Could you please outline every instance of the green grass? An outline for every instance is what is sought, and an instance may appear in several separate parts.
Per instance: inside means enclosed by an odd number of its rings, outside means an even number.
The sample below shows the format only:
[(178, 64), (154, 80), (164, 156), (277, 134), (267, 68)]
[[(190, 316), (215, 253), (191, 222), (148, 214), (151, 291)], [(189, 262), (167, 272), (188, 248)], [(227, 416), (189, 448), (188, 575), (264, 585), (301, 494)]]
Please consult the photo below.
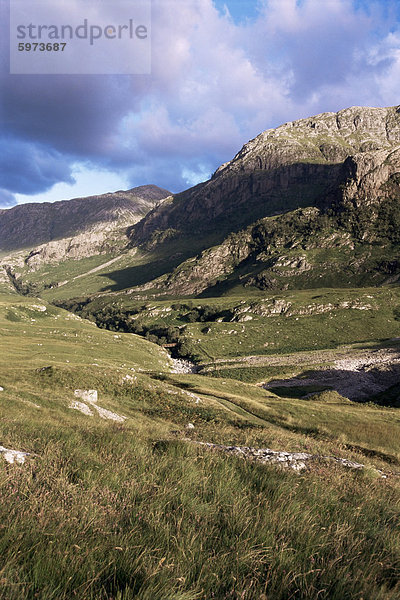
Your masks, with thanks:
[(8, 524), (1, 543), (3, 561), (0, 597), (8, 600), (24, 598), (146, 599), (267, 598), (377, 598), (396, 599), (399, 593), (397, 557), (399, 540), (396, 525), (398, 498), (392, 486), (364, 476), (329, 469), (330, 486), (326, 484), (327, 469), (321, 465), (319, 472), (303, 477), (193, 449), (181, 443), (167, 444), (158, 449), (126, 432), (91, 430), (70, 437), (68, 446), (57, 440), (49, 441), (44, 456), (28, 469), (13, 469), (0, 475), (3, 501), (0, 510), (2, 521)]
[[(49, 301), (63, 299), (84, 294), (92, 294), (104, 291), (116, 291), (134, 286), (141, 285), (173, 269), (181, 262), (215, 241), (215, 233), (198, 240), (195, 248), (192, 239), (173, 240), (164, 244), (162, 248), (146, 252), (139, 250), (128, 250), (121, 248), (115, 248), (113, 253), (95, 255), (80, 259), (68, 259), (52, 264), (45, 263), (35, 270), (20, 266), (21, 259), (29, 253), (15, 252), (7, 257), (7, 264), (18, 263), (16, 269), (25, 284), (38, 289), (41, 296)], [(117, 259), (111, 265), (107, 265), (107, 261)], [(92, 269), (96, 269), (102, 265), (106, 265), (92, 273)], [(9, 291), (6, 287), (3, 291)]]
[[(245, 295), (198, 299), (138, 301), (127, 295), (96, 297), (82, 309), (81, 315), (95, 317), (111, 305), (122, 314), (132, 314), (146, 325), (153, 328), (173, 326), (179, 327), (192, 354), (198, 362), (225, 361), (246, 356), (269, 356), (305, 351), (318, 351), (350, 344), (365, 344), (387, 340), (400, 336), (400, 321), (396, 312), (400, 305), (400, 288), (324, 289), (288, 291), (277, 294), (255, 294), (249, 293)], [(219, 313), (214, 321), (190, 322), (188, 314), (199, 307), (209, 307)], [(279, 304), (288, 307), (284, 314), (271, 312)], [(252, 320), (241, 321), (243, 316)], [(73, 307), (75, 301), (66, 304)]]
[[(400, 424), (400, 417), (396, 408), (381, 408), (371, 404), (367, 405), (349, 401), (335, 392), (318, 394), (308, 399), (280, 397), (264, 389), (237, 381), (211, 378), (205, 376), (187, 375), (169, 375), (168, 380), (176, 385), (186, 385), (189, 390), (205, 398), (209, 398), (215, 406), (228, 402), (232, 410), (246, 415), (250, 422), (267, 426), (269, 438), (268, 443), (277, 444), (299, 444), (302, 449), (310, 449), (310, 439), (300, 441), (294, 434), (308, 434), (313, 440), (313, 450), (322, 453), (328, 442), (329, 452), (336, 452), (342, 446), (358, 446), (361, 454), (369, 455), (374, 451), (389, 455), (396, 462), (400, 463), (400, 442), (397, 438)], [(262, 439), (255, 437), (248, 443), (266, 444)]]
[(73, 365), (126, 366), (127, 368), (164, 369), (168, 361), (166, 354), (161, 349), (139, 337), (100, 331), (94, 324), (45, 303), (40, 299), (2, 295), (0, 299), (0, 332), (2, 340), (2, 352), (0, 356), (0, 367), (5, 367), (11, 362), (35, 368), (50, 365)]
[[(3, 407), (4, 441), (38, 453), (23, 467), (9, 467), (0, 473), (2, 493), (1, 522), (5, 524), (1, 538), (1, 598), (157, 598), (260, 598), (264, 595), (284, 599), (294, 594), (306, 598), (395, 598), (398, 593), (398, 496), (395, 483), (321, 464), (311, 473), (300, 476), (198, 449), (179, 441), (152, 442), (165, 432), (165, 425), (134, 418), (123, 426), (111, 426), (54, 406), (45, 416), (36, 409), (20, 411), (17, 400)], [(82, 382), (57, 375), (51, 385), (42, 384), (40, 395), (56, 394), (57, 398), (68, 380), (72, 386)], [(28, 373), (22, 373), (25, 387)]]
[(255, 383), (268, 380), (268, 379), (280, 376), (296, 375), (297, 369), (293, 370), (293, 366), (289, 365), (281, 365), (283, 366), (246, 367), (246, 366), (227, 368), (220, 368), (214, 369), (208, 373), (212, 377), (228, 379), (235, 379), (247, 383)]
[[(316, 396), (307, 400), (282, 398), (251, 384), (222, 377), (172, 374), (164, 350), (137, 336), (106, 331), (37, 299), (3, 295), (0, 299), (0, 329), (2, 348), (0, 363), (0, 445), (32, 453), (24, 465), (8, 465), (0, 456), (0, 600), (132, 600), (259, 600), (273, 598), (397, 600), (400, 593), (399, 500), (400, 422), (397, 409), (355, 404), (334, 394)], [(302, 475), (204, 449), (181, 438), (347, 457), (369, 466), (359, 474), (322, 460)], [(76, 389), (98, 389), (98, 405), (126, 417), (124, 424), (87, 416), (68, 407)], [(390, 474), (387, 479), (378, 478), (375, 466)], [(187, 431), (189, 421), (196, 427)]]

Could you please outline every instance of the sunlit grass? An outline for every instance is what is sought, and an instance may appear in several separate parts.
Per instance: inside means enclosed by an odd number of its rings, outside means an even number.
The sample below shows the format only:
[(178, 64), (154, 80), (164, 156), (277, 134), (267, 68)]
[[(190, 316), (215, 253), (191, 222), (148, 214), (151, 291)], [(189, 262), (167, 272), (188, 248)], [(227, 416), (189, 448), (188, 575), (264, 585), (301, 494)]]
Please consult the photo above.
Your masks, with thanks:
[[(0, 600), (133, 600), (205, 600), (370, 599), (397, 600), (400, 594), (399, 501), (398, 463), (400, 421), (396, 410), (360, 405), (333, 396), (308, 400), (281, 398), (254, 385), (223, 378), (171, 374), (164, 350), (138, 337), (101, 330), (62, 311), (36, 300), (2, 296), (0, 319), (2, 350), (0, 361), (0, 445), (30, 453), (24, 465), (8, 465), (0, 455)], [(347, 457), (363, 463), (369, 468), (357, 473), (329, 462), (317, 461), (303, 474), (249, 462), (191, 444), (189, 439)], [(90, 417), (70, 408), (75, 389), (97, 389), (99, 406), (127, 417), (123, 424), (104, 420), (96, 414)], [(389, 474), (387, 480), (379, 476), (375, 466)]]

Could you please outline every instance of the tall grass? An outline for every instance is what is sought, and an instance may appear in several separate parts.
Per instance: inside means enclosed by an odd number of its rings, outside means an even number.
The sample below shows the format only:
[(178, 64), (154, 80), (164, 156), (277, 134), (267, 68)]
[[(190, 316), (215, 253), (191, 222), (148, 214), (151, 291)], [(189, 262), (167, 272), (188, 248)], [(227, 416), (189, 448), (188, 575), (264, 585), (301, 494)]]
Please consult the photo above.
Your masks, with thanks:
[[(399, 479), (393, 474), (384, 480), (369, 468), (359, 474), (322, 461), (302, 475), (245, 461), (201, 448), (180, 438), (288, 449), (332, 454), (336, 451), (359, 460), (361, 450), (371, 452), (362, 462), (396, 470), (396, 464), (386, 461), (399, 456), (398, 416), (395, 409), (375, 408), (332, 399), (311, 401), (280, 398), (247, 383), (198, 376), (166, 374), (166, 359), (159, 348), (133, 336), (120, 337), (73, 319), (57, 309), (48, 314), (31, 306), (32, 300), (13, 299), (3, 305), (21, 320), (0, 320), (4, 351), (0, 358), (0, 445), (32, 453), (24, 465), (8, 465), (0, 455), (0, 600), (290, 600), (398, 600), (400, 593)], [(127, 421), (118, 425), (68, 409), (75, 388), (98, 389), (99, 405), (127, 416)], [(156, 376), (140, 372), (141, 367), (164, 372)], [(200, 396), (201, 402), (185, 394), (188, 390)], [(195, 424), (194, 431), (184, 428), (189, 421)]]
[(398, 599), (400, 592), (399, 498), (396, 489), (390, 482), (323, 466), (316, 472), (302, 476), (226, 457), (179, 442), (153, 445), (147, 440), (101, 428), (87, 432), (86, 441), (67, 449), (59, 442), (50, 443), (42, 457), (31, 461), (28, 466), (3, 468), (0, 474), (1, 505), (0, 570), (0, 598), (5, 599), (149, 599), (254, 599), (321, 598), (341, 600), (345, 598)]

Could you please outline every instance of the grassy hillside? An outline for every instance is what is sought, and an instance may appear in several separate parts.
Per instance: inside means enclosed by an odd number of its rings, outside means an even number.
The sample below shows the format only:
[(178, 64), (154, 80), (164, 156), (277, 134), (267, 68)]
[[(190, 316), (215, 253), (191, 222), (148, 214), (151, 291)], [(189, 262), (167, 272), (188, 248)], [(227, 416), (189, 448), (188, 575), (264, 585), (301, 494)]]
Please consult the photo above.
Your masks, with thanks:
[(287, 124), (259, 135), (204, 183), (167, 199), (137, 223), (167, 192), (151, 186), (127, 192), (49, 205), (24, 205), (3, 212), (4, 249), (27, 248), (0, 258), (0, 600), (397, 600), (400, 596), (400, 258), (399, 108), (375, 109), (355, 107)]
[[(1, 521), (0, 599), (6, 599), (181, 600), (294, 598), (321, 599), (362, 598), (396, 600), (399, 596), (399, 519), (400, 423), (396, 409), (356, 404), (333, 394), (321, 394), (307, 400), (284, 398), (252, 385), (227, 379), (172, 373), (169, 359), (161, 348), (137, 336), (103, 330), (39, 299), (5, 295), (0, 297), (0, 330), (3, 348), (0, 357), (0, 446), (30, 453), (24, 464), (7, 464), (0, 455)], [(189, 440), (341, 456), (365, 464), (368, 468), (357, 472), (321, 458), (300, 474), (287, 469), (259, 464), (192, 444)], [(74, 390), (98, 390), (97, 408), (88, 402), (92, 415), (70, 408), (79, 401)], [(388, 475), (383, 479), (376, 467)]]
[[(29, 252), (18, 252), (5, 256), (0, 254), (3, 263), (10, 266), (15, 275), (16, 283), (22, 293), (27, 293), (34, 296), (39, 295), (50, 301), (70, 298), (84, 294), (93, 294), (105, 291), (119, 291), (134, 286), (146, 284), (164, 273), (172, 270), (183, 261), (215, 242), (215, 237), (211, 235), (201, 240), (194, 247), (192, 239), (166, 242), (162, 249), (156, 249), (146, 252), (137, 248), (131, 249), (115, 246), (113, 252), (90, 255), (83, 258), (70, 258), (61, 254), (58, 261), (45, 261), (33, 267), (25, 260)], [(0, 275), (4, 280), (2, 290), (10, 291), (10, 280), (1, 270)]]
[(110, 365), (116, 367), (125, 364), (130, 367), (140, 366), (145, 369), (160, 369), (166, 366), (168, 361), (167, 355), (159, 348), (136, 336), (120, 336), (98, 330), (95, 325), (76, 316), (47, 304), (40, 299), (26, 298), (16, 295), (0, 295), (2, 347), (3, 351), (0, 358), (0, 364), (3, 368), (12, 365), (15, 369), (23, 367), (32, 368), (57, 365), (88, 366), (98, 363), (100, 367)]
[(266, 295), (265, 291), (217, 298), (143, 301), (126, 294), (113, 296), (107, 295), (91, 299), (76, 299), (65, 302), (65, 306), (79, 312), (82, 316), (91, 318), (102, 326), (164, 338), (164, 343), (172, 342), (177, 338), (184, 342), (187, 353), (200, 363), (231, 361), (244, 356), (270, 356), (302, 351), (313, 351), (334, 348), (347, 344), (378, 342), (400, 336), (400, 287), (387, 288), (333, 289), (298, 290)]

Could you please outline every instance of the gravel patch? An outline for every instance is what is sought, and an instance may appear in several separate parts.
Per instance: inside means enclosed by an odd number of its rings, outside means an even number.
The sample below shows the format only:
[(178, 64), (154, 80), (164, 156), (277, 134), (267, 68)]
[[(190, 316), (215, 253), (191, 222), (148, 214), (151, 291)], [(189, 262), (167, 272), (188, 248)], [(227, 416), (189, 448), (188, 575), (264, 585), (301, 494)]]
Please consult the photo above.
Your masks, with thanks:
[(352, 400), (363, 400), (385, 391), (388, 388), (400, 382), (400, 352), (396, 350), (381, 350), (358, 352), (335, 360), (332, 367), (308, 372), (307, 376), (298, 376), (286, 379), (274, 379), (263, 385), (264, 389), (279, 388), (286, 388), (308, 386), (319, 386), (336, 391), (343, 396)]

